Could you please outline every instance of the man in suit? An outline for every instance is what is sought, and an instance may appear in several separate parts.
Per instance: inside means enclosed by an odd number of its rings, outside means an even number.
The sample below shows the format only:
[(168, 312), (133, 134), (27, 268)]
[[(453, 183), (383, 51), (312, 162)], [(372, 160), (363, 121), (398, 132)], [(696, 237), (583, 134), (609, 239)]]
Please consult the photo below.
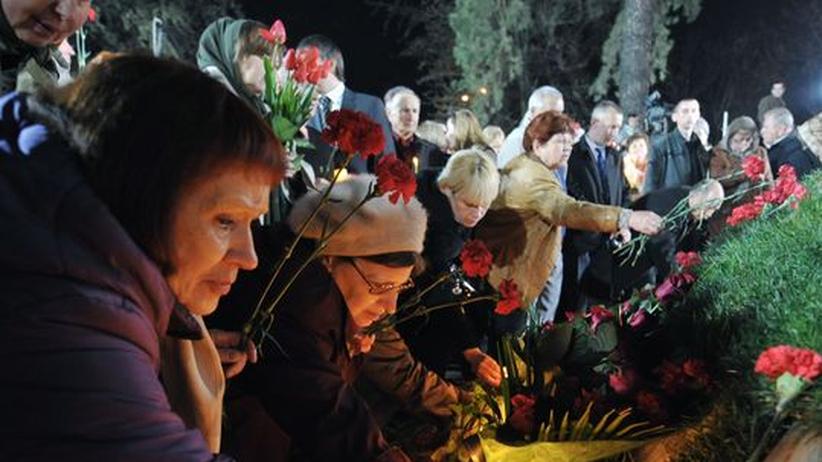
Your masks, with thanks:
[(810, 150), (805, 148), (797, 137), (794, 128), (794, 119), (790, 111), (782, 106), (769, 110), (763, 114), (762, 126), (760, 131), (763, 142), (768, 149), (768, 158), (770, 162), (772, 171), (776, 175), (782, 165), (788, 164), (793, 166), (799, 178), (815, 169), (820, 168), (820, 161)]
[[(320, 136), (325, 125), (326, 118), (329, 113), (342, 108), (365, 113), (375, 121), (382, 125), (385, 138), (385, 148), (382, 154), (395, 153), (395, 148), (391, 130), (383, 104), (377, 97), (352, 91), (346, 87), (343, 56), (338, 46), (327, 37), (320, 35), (312, 35), (300, 41), (298, 50), (312, 46), (318, 48), (321, 58), (333, 61), (332, 70), (328, 76), (320, 81), (316, 87), (320, 95), (315, 113), (308, 123), (309, 140), (315, 147), (316, 152), (310, 154), (305, 158), (321, 176), (328, 176), (328, 166), (332, 148), (322, 140)], [(367, 161), (357, 156), (350, 163), (348, 169), (351, 173), (363, 173), (369, 170)], [(332, 168), (338, 166), (343, 159), (340, 153), (331, 164)]]
[[(616, 140), (623, 121), (622, 109), (613, 101), (602, 101), (595, 106), (592, 113), (590, 127), (585, 136), (574, 145), (568, 162), (567, 179), (567, 193), (575, 199), (603, 205), (624, 206), (628, 203), (628, 188), (622, 173), (622, 159), (620, 153), (615, 150)], [(569, 230), (563, 240), (563, 258), (564, 272), (562, 286), (562, 305), (564, 309), (575, 309), (587, 305), (589, 301), (602, 301), (610, 298), (610, 283), (612, 276), (613, 258), (609, 235), (600, 233)]]
[(432, 164), (437, 165), (444, 164), (447, 160), (447, 156), (436, 145), (417, 136), (416, 132), (419, 124), (420, 108), (421, 104), (419, 96), (410, 88), (403, 86), (397, 86), (388, 90), (384, 97), (387, 116), (392, 128), (393, 139), (397, 156), (402, 160), (416, 173), (429, 168)]

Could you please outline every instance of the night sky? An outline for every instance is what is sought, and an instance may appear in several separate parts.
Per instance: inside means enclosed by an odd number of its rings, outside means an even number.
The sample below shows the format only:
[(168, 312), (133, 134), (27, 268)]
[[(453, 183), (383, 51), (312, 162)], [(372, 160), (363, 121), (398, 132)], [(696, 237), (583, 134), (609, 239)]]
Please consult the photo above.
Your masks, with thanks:
[[(730, 74), (734, 63), (715, 63), (725, 60), (723, 53), (727, 47), (740, 46), (740, 36), (755, 28), (784, 27), (792, 39), (801, 38), (811, 31), (796, 30), (796, 25), (788, 24), (790, 18), (807, 13), (796, 7), (821, 0), (703, 0), (702, 12), (694, 23), (679, 25), (673, 32), (676, 44), (669, 58), (669, 66), (676, 74), (659, 87), (670, 100), (686, 95), (699, 97), (703, 103), (703, 113), (713, 124), (717, 124), (722, 110), (729, 110), (732, 117), (745, 113), (755, 115), (757, 100), (768, 92), (774, 72), (749, 65), (760, 60), (781, 60), (785, 63), (777, 74), (788, 82), (787, 103), (800, 121), (822, 110), (822, 56), (816, 50), (822, 49), (822, 43), (796, 51), (797, 55), (780, 58), (768, 55), (769, 41), (780, 41), (783, 30), (774, 35), (749, 38), (742, 41), (750, 47), (744, 58), (746, 65), (744, 75), (725, 76), (740, 80), (729, 99), (718, 101), (713, 73)], [(276, 17), (285, 21), (289, 36), (288, 44), (293, 47), (300, 38), (313, 33), (321, 33), (330, 37), (339, 44), (345, 56), (347, 83), (350, 88), (380, 96), (390, 87), (400, 84), (416, 87), (417, 69), (412, 59), (398, 57), (402, 46), (384, 26), (384, 18), (363, 1), (347, 0), (245, 0), (243, 4), (248, 15), (268, 24)]]

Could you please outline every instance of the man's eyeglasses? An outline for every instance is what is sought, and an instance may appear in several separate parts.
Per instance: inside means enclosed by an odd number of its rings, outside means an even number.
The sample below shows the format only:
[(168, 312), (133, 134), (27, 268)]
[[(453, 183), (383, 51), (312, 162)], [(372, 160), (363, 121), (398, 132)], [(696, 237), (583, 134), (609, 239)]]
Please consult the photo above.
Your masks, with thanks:
[(405, 282), (398, 285), (391, 283), (377, 283), (369, 280), (357, 265), (355, 259), (350, 259), (349, 262), (358, 274), (369, 287), (369, 293), (373, 295), (380, 295), (392, 292), (401, 292), (411, 288), (415, 285), (412, 279), (409, 279)]

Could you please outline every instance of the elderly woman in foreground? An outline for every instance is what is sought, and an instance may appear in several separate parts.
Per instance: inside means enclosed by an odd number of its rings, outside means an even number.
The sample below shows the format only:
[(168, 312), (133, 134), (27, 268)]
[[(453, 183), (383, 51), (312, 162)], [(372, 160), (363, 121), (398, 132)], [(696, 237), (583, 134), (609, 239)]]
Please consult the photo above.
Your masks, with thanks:
[[(223, 377), (218, 352), (199, 318), (215, 310), (219, 299), (229, 291), (240, 270), (251, 270), (257, 263), (249, 225), (265, 210), (271, 186), (282, 176), (282, 148), (262, 119), (215, 80), (184, 64), (130, 55), (98, 64), (69, 86), (38, 97), (10, 93), (0, 100), (0, 219), (6, 229), (0, 243), (0, 263), (5, 274), (0, 283), (0, 357), (7, 371), (0, 376), (0, 408), (5, 413), (0, 426), (0, 453), (11, 460), (152, 460), (205, 461), (218, 452)], [(157, 378), (162, 365), (163, 383)]]

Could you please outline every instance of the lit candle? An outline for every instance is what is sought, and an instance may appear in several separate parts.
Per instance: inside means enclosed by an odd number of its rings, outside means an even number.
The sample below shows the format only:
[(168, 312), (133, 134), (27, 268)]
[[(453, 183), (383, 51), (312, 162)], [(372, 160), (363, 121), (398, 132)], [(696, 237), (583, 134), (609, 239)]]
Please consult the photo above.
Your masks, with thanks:
[(334, 173), (336, 177), (338, 175), (339, 175), (337, 181), (341, 181), (345, 180), (348, 176), (348, 174), (347, 169), (343, 168), (341, 169), (335, 169)]
[(419, 160), (416, 156), (412, 158), (413, 168), (414, 173), (418, 173), (419, 169)]

